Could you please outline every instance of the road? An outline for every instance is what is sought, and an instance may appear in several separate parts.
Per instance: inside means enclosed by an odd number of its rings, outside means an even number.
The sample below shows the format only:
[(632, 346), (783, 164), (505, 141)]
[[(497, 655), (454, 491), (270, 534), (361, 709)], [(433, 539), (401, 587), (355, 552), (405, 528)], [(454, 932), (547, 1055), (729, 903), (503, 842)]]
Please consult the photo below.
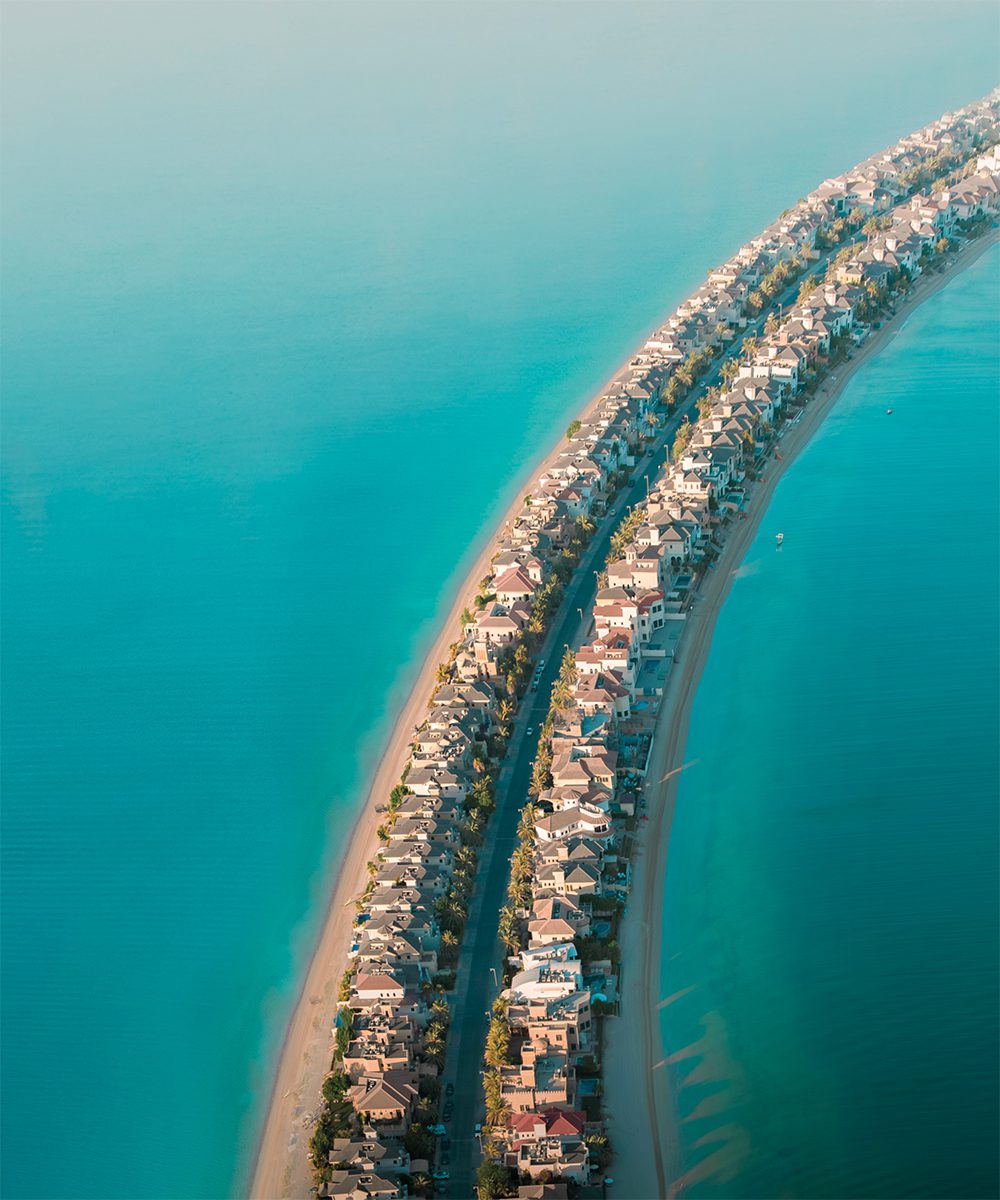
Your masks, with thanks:
[(454, 1018), (449, 1037), (444, 1083), (454, 1083), (454, 1116), (449, 1126), (451, 1197), (471, 1200), (481, 1150), (473, 1128), (483, 1115), (481, 1071), (488, 1012), (498, 990), (491, 967), (498, 971), (504, 951), (497, 937), (498, 916), (505, 899), (520, 810), (527, 793), (540, 727), (546, 716), (551, 687), (558, 673), (565, 645), (577, 645), (589, 621), (596, 593), (596, 572), (603, 569), (611, 538), (628, 506), (646, 498), (646, 473), (652, 480), (662, 463), (666, 440), (676, 429), (682, 415), (676, 412), (659, 431), (648, 456), (632, 471), (637, 483), (621, 490), (594, 534), (570, 582), (558, 616), (539, 654), (545, 662), (537, 692), (528, 691), (521, 703), (496, 789), (496, 806), (481, 855), (452, 1003)]
[[(482, 850), (452, 999), (453, 1023), (449, 1034), (443, 1084), (453, 1083), (453, 1118), (448, 1122), (450, 1183), (448, 1194), (456, 1200), (471, 1200), (475, 1195), (475, 1176), (481, 1157), (475, 1124), (484, 1118), (481, 1074), (489, 1009), (499, 990), (495, 980), (504, 951), (497, 936), (499, 911), (504, 902), (521, 806), (527, 795), (539, 729), (547, 714), (550, 691), (560, 668), (564, 645), (578, 646), (589, 620), (596, 593), (596, 572), (603, 567), (612, 535), (628, 508), (647, 497), (646, 475), (652, 484), (662, 465), (665, 445), (686, 415), (696, 420), (697, 406), (695, 401), (667, 418), (645, 459), (632, 470), (636, 483), (618, 493), (606, 517), (601, 521), (569, 584), (555, 624), (547, 636), (539, 655), (545, 662), (537, 692), (527, 692), (516, 715), (507, 754), (496, 786), (496, 805)], [(800, 285), (796, 282), (742, 331), (742, 337), (759, 336), (769, 312), (787, 304)], [(714, 367), (691, 392), (692, 396), (720, 382), (722, 364), (737, 348), (735, 343), (718, 356)], [(809, 266), (812, 273), (821, 271), (833, 250)]]

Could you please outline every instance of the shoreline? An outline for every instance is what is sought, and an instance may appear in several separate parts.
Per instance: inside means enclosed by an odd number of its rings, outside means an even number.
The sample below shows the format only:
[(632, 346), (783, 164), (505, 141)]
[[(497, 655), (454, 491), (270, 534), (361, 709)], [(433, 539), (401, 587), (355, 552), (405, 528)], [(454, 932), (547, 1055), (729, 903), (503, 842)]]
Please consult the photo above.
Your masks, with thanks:
[[(687, 1182), (680, 1168), (678, 1129), (658, 1025), (658, 1011), (670, 1001), (660, 997), (664, 883), (679, 776), (675, 773), (660, 794), (648, 796), (649, 820), (638, 847), (633, 894), (641, 908), (623, 928), (622, 961), (642, 964), (623, 978), (622, 1001), (640, 1006), (642, 1021), (608, 1023), (604, 1078), (609, 1124), (617, 1159), (618, 1194), (633, 1200), (680, 1196)], [(736, 573), (759, 530), (778, 483), (824, 421), (854, 374), (885, 348), (912, 312), (1000, 241), (1000, 233), (995, 228), (980, 241), (962, 248), (940, 274), (919, 276), (897, 311), (821, 386), (796, 425), (788, 427), (780, 440), (781, 460), (769, 457), (751, 498), (747, 519), (731, 528), (718, 562), (698, 589), (696, 611), (688, 619), (680, 644), (679, 677), (672, 681), (657, 719), (647, 777), (659, 779), (682, 767), (693, 702), (708, 657), (714, 628)], [(654, 1147), (653, 1156), (643, 1154), (644, 1144)], [(644, 1088), (634, 1087), (640, 1076), (647, 1080)]]
[[(337, 994), (340, 976), (345, 968), (353, 923), (352, 903), (368, 883), (367, 864), (377, 850), (378, 805), (384, 803), (406, 764), (412, 734), (437, 682), (436, 671), (458, 634), (458, 617), (478, 592), (478, 584), (488, 570), (497, 541), (520, 510), (525, 487), (563, 452), (564, 436), (520, 472), (514, 496), (459, 584), (451, 604), (392, 722), (385, 747), (364, 775), (372, 779), (351, 828), (343, 855), (323, 889), (330, 897), (285, 1029), (269, 1093), (266, 1112), (256, 1140), (248, 1195), (255, 1200), (280, 1200), (311, 1195), (312, 1178), (306, 1152), (311, 1123), (309, 1119), (329, 1067), (332, 1022), (339, 1004)], [(585, 419), (626, 370), (635, 353), (634, 347), (600, 389), (574, 414), (576, 419)]]

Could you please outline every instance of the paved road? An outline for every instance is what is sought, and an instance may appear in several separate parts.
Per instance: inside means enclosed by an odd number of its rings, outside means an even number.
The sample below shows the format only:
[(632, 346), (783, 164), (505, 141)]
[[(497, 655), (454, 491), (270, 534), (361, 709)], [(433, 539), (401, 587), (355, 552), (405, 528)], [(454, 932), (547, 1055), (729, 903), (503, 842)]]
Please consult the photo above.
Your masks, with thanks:
[[(443, 1082), (454, 1086), (452, 1119), (448, 1122), (450, 1195), (455, 1200), (473, 1200), (475, 1176), (481, 1157), (474, 1125), (484, 1119), (481, 1073), (488, 1013), (499, 988), (495, 980), (504, 951), (497, 937), (498, 914), (505, 897), (521, 804), (526, 797), (540, 727), (547, 713), (550, 689), (558, 673), (564, 646), (580, 644), (596, 594), (596, 571), (602, 569), (612, 535), (627, 507), (646, 498), (646, 475), (652, 483), (663, 464), (665, 444), (686, 414), (695, 421), (698, 405), (693, 402), (667, 419), (647, 455), (633, 471), (636, 484), (621, 491), (596, 532), (571, 580), (558, 617), (539, 655), (546, 660), (537, 692), (526, 693), (514, 721), (511, 742), (496, 788), (496, 807), (481, 854), (452, 1003), (454, 1021), (449, 1036)], [(787, 304), (799, 288), (796, 282), (742, 331), (742, 336), (759, 336), (769, 312)], [(717, 357), (716, 364), (691, 394), (720, 383), (723, 362), (737, 346)], [(829, 254), (810, 266), (811, 273), (820, 274)]]
[(527, 793), (540, 727), (547, 713), (550, 689), (558, 673), (564, 646), (578, 644), (589, 620), (596, 593), (596, 571), (603, 568), (611, 537), (627, 508), (646, 497), (646, 473), (652, 481), (663, 462), (665, 442), (681, 420), (679, 412), (669, 419), (652, 444), (651, 453), (632, 471), (637, 483), (620, 491), (607, 517), (601, 522), (570, 582), (557, 620), (539, 654), (545, 661), (538, 692), (527, 692), (518, 712), (510, 745), (497, 785), (497, 807), (489, 826), (487, 843), (483, 848), (462, 951), (453, 1005), (455, 1017), (449, 1039), (444, 1083), (454, 1083), (454, 1116), (449, 1124), (451, 1196), (467, 1200), (474, 1196), (474, 1177), (481, 1158), (474, 1126), (483, 1116), (481, 1071), (488, 1011), (498, 991), (491, 968), (498, 969), (504, 952), (497, 937), (498, 912), (504, 902), (520, 809)]

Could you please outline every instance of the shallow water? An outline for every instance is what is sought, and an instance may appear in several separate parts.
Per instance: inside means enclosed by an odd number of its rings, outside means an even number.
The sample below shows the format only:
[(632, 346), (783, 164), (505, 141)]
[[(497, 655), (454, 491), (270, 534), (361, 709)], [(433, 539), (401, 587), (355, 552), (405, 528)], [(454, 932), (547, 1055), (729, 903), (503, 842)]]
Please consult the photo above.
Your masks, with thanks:
[(997, 1195), (998, 827), (998, 398), (1000, 394), (1000, 248), (995, 247), (912, 313), (880, 354), (857, 372), (814, 439), (785, 475), (722, 611), (693, 710), (686, 758), (699, 760), (682, 778), (666, 869), (663, 995), (693, 989), (664, 1010), (663, 1028), (681, 1126), (682, 1164), (691, 1197), (985, 1197)]
[[(3, 122), (3, 1194), (214, 1197), (242, 1191), (282, 1033), (377, 744), (474, 548), (516, 493), (525, 464), (553, 443), (576, 410), (650, 326), (725, 256), (819, 180), (994, 84), (993, 14), (952, 5), (944, 26), (933, 12), (801, 9), (792, 28), (779, 7), (575, 6), (409, 5), (5, 4)], [(858, 22), (900, 49), (875, 75), (855, 58)], [(830, 93), (816, 87), (818, 45), (862, 83)], [(742, 50), (754, 61), (754, 84), (735, 100), (723, 66)], [(758, 134), (779, 110), (785, 144), (762, 151)]]

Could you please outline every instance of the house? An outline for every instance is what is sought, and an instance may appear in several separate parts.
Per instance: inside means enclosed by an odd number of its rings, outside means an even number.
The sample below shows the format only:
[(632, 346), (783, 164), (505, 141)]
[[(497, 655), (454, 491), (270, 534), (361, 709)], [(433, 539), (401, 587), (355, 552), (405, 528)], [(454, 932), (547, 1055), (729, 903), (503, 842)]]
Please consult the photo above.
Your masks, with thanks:
[(524, 622), (502, 604), (498, 602), (489, 605), (475, 614), (471, 627), (475, 641), (497, 644), (502, 646), (512, 643), (523, 627)]
[[(419, 1095), (416, 1073), (409, 1071), (387, 1070), (370, 1077), (363, 1077), (347, 1094), (363, 1122), (399, 1128), (407, 1119)], [(405, 1127), (400, 1132), (405, 1133)]]
[(612, 839), (611, 820), (607, 814), (589, 804), (580, 804), (545, 817), (539, 817), (534, 826), (539, 841), (555, 841), (578, 834), (590, 838), (608, 840)]
[(589, 1178), (589, 1154), (586, 1143), (581, 1139), (555, 1139), (546, 1138), (533, 1141), (521, 1141), (516, 1150), (505, 1155), (505, 1161), (521, 1175), (526, 1175), (533, 1179), (541, 1177), (547, 1180), (553, 1175), (582, 1185), (587, 1183)]
[(512, 1002), (552, 999), (569, 996), (581, 990), (582, 980), (578, 964), (567, 962), (541, 965), (519, 972), (513, 977), (509, 989), (503, 994)]
[(519, 566), (511, 569), (495, 581), (494, 589), (497, 600), (508, 608), (520, 601), (530, 601), (539, 585)]
[(376, 1038), (360, 1037), (352, 1041), (344, 1053), (342, 1063), (345, 1072), (354, 1084), (366, 1077), (370, 1077), (389, 1071), (408, 1070), (414, 1065), (414, 1047), (411, 1041), (383, 1042)]
[(335, 1169), (332, 1173), (329, 1181), (322, 1186), (319, 1195), (330, 1200), (402, 1200), (407, 1194), (398, 1179), (393, 1179), (362, 1168), (358, 1170), (352, 1167), (347, 1169)]
[(500, 1068), (501, 1094), (513, 1114), (530, 1111), (545, 1107), (556, 1107), (572, 1110), (576, 1109), (577, 1091), (575, 1068), (561, 1055), (538, 1055), (529, 1043), (521, 1047), (522, 1060), (520, 1064)]
[(616, 752), (602, 748), (580, 747), (572, 747), (553, 756), (551, 770), (553, 782), (556, 787), (573, 786), (587, 787), (593, 782), (611, 790), (614, 786), (618, 756)]
[(532, 910), (532, 921), (547, 922), (552, 921), (565, 923), (571, 926), (575, 932), (572, 936), (586, 936), (590, 931), (590, 916), (572, 897), (558, 895), (536, 901)]
[(680, 567), (690, 557), (692, 546), (692, 530), (679, 524), (669, 513), (662, 511), (651, 514), (647, 526), (652, 544), (659, 547), (671, 567)]
[(361, 1002), (366, 1003), (377, 1000), (402, 1001), (405, 991), (404, 984), (388, 972), (381, 972), (369, 973), (359, 972), (354, 979), (353, 993)]
[(330, 1156), (330, 1164), (348, 1163), (368, 1171), (377, 1172), (383, 1176), (391, 1176), (410, 1173), (411, 1159), (409, 1154), (398, 1140), (392, 1139), (378, 1140), (367, 1138), (336, 1138)]
[(529, 948), (551, 945), (577, 936), (577, 930), (566, 918), (560, 918), (548, 920), (536, 918), (528, 921)]

